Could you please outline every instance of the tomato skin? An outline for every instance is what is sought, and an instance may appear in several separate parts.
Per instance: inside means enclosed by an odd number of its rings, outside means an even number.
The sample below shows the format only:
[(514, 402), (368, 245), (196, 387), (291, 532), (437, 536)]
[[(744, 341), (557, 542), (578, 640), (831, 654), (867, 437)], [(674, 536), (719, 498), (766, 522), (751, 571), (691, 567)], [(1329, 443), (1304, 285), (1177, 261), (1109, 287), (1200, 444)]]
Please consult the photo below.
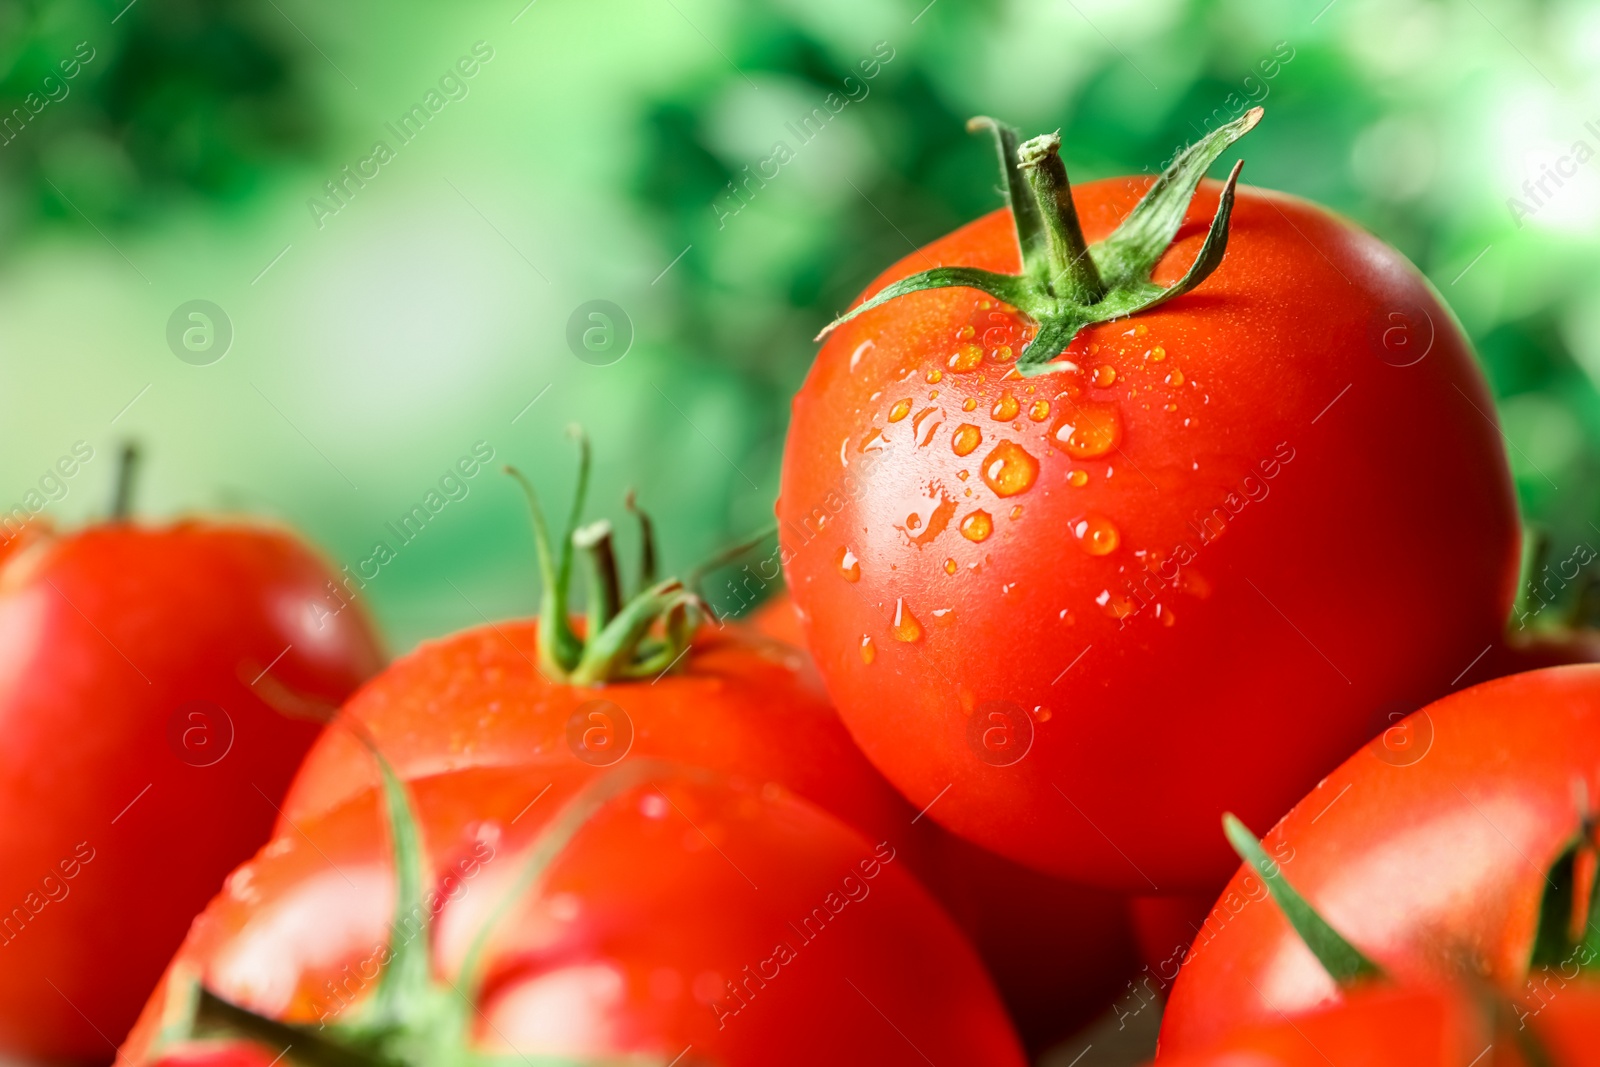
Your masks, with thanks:
[[(1121, 993), (1137, 966), (1134, 932), (1127, 902), (1118, 894), (1070, 884), (1039, 873), (964, 840), (925, 817), (916, 820), (922, 849), (913, 864), (923, 881), (969, 937), (991, 975), (1030, 1053), (1044, 1050), (1086, 1025)], [(779, 593), (751, 615), (749, 625), (778, 640), (792, 643), (801, 638), (797, 616), (788, 593)]]
[[(1456, 693), (1424, 709), (1353, 755), (1292, 809), (1262, 840), (1291, 883), (1349, 941), (1393, 976), (1429, 980), (1472, 974), (1513, 997), (1523, 995), (1548, 870), (1579, 831), (1576, 782), (1595, 795), (1600, 765), (1600, 665), (1578, 665), (1547, 669), (1497, 680)], [(1178, 976), (1162, 1022), (1163, 1050), (1198, 1050), (1236, 1025), (1256, 1023), (1338, 1002), (1343, 996), (1251, 874), (1241, 867), (1222, 895), (1237, 906), (1214, 910)]]
[[(1458, 1067), (1475, 1061), (1482, 1067), (1523, 1067), (1519, 1059), (1505, 1054), (1511, 1043), (1494, 1041), (1495, 1036), (1464, 997), (1442, 989), (1377, 987), (1352, 995), (1349, 1001), (1290, 1019), (1279, 1018), (1239, 1028), (1202, 1049), (1169, 1053), (1164, 1041), (1156, 1062), (1164, 1067), (1319, 1067), (1360, 1063), (1364, 1067)], [(1473, 1058), (1493, 1042), (1507, 1046), (1493, 1057), (1477, 1061)]]
[[(1485, 384), (1458, 325), (1423, 278), (1392, 249), (1324, 210), (1283, 194), (1240, 189), (1225, 260), (1198, 290), (1129, 320), (1085, 328), (1063, 357), (1082, 368), (1021, 380), (989, 357), (963, 374), (964, 345), (1004, 340), (1015, 352), (1033, 330), (967, 288), (913, 293), (857, 317), (830, 335), (793, 404), (778, 510), (785, 573), (818, 665), (843, 718), (869, 757), (919, 808), (950, 787), (931, 815), (972, 840), (1058, 877), (1149, 893), (1214, 889), (1235, 863), (1216, 827), (1223, 809), (1264, 826), (1382, 724), (1381, 706), (1401, 695), (1424, 702), (1443, 692), (1504, 625), (1517, 576), (1519, 535), (1512, 487)], [(964, 227), (895, 265), (867, 290), (940, 263), (1016, 272), (1020, 258), (1003, 210)], [(1074, 197), (1089, 240), (1106, 236), (1148, 186), (1148, 178), (1081, 185)], [(991, 766), (968, 741), (971, 716), (992, 701), (1007, 706), (1021, 763)], [(1155, 277), (1167, 285), (1194, 259), (1220, 186), (1206, 182)], [(1110, 389), (1093, 384), (1100, 364), (1116, 372)], [(1425, 359), (1403, 362), (1431, 331)]]
[(272, 1052), (260, 1047), (240, 1042), (221, 1043), (196, 1043), (192, 1046), (162, 1056), (152, 1062), (152, 1067), (272, 1067), (277, 1060)]
[[(601, 774), (602, 767), (585, 765), (577, 749), (603, 761), (617, 754), (603, 751), (605, 739), (633, 736), (625, 758), (660, 758), (761, 781), (776, 781), (873, 837), (906, 847), (915, 814), (860, 754), (836, 716), (803, 652), (739, 626), (702, 629), (678, 670), (651, 682), (620, 682), (592, 688), (550, 682), (536, 669), (537, 620), (514, 620), (466, 630), (421, 645), (356, 692), (341, 713), (341, 722), (356, 724), (380, 748), (403, 782), (461, 768), (489, 766), (570, 766)], [(371, 754), (349, 729), (330, 729), (311, 751), (283, 804), (279, 833), (302, 819), (325, 812), (378, 782)], [(622, 711), (602, 710), (605, 720), (587, 720), (583, 708), (604, 700)], [(569, 732), (575, 715), (581, 720), (575, 734)], [(601, 733), (585, 734), (588, 721)]]
[[(291, 534), (271, 527), (190, 521), (162, 527), (110, 523), (63, 537), (41, 536), (6, 558), (0, 576), (0, 813), (0, 1051), (41, 1060), (103, 1060), (111, 1053), (105, 1035), (122, 1036), (199, 908), (214, 894), (220, 879), (268, 837), (276, 803), (321, 725), (308, 716), (326, 715), (381, 664), (382, 651), (363, 611), (353, 606), (324, 615), (332, 572)], [(181, 706), (196, 699), (224, 708), (233, 732), (231, 748), (213, 765), (201, 742), (223, 744), (226, 726), (208, 710), (204, 722), (182, 718)]]
[[(941, 1050), (950, 1061), (1020, 1067), (1024, 1062), (1001, 1008), (970, 948), (888, 845), (876, 845), (818, 809), (774, 786), (739, 785), (668, 767), (617, 795), (581, 827), (533, 891), (519, 897), (490, 937), (473, 1044), (487, 1052), (676, 1056), (689, 1044), (703, 1061), (725, 1064), (922, 1064), (922, 1050)], [(277, 839), (240, 870), (197, 921), (170, 974), (199, 973), (214, 992), (264, 1015), (337, 1025), (342, 1011), (371, 991), (394, 902), (393, 872), (376, 797), (369, 792)], [(438, 774), (413, 783), (414, 799), (440, 898), (431, 936), (439, 976), (458, 983), (460, 961), (485, 920), (515, 891), (531, 842), (579, 786), (592, 780), (587, 768), (573, 761), (544, 768), (477, 767)], [(157, 993), (123, 1051), (132, 1064), (149, 1063), (165, 1003), (165, 987)], [(775, 960), (778, 944), (788, 944), (793, 959)]]

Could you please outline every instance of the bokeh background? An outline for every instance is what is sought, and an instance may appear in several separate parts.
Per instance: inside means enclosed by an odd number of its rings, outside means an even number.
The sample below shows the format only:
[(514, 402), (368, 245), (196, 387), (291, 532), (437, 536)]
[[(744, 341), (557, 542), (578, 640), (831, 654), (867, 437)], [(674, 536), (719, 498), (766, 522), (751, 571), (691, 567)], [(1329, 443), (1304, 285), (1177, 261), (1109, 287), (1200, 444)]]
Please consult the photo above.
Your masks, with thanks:
[[(1247, 180), (1331, 204), (1399, 247), (1434, 281), (1474, 338), (1497, 397), (1524, 506), (1560, 556), (1600, 538), (1595, 462), (1600, 406), (1600, 149), (1600, 7), (1585, 0), (770, 0), (473, 0), (457, 4), (218, 0), (5, 0), (0, 7), (0, 508), (23, 502), (50, 464), (82, 439), (96, 456), (42, 512), (67, 525), (106, 511), (119, 443), (137, 439), (147, 454), (137, 509), (151, 518), (223, 508), (294, 522), (340, 564), (357, 565), (381, 539), (398, 548), (366, 595), (396, 651), (432, 634), (534, 607), (537, 582), (524, 506), (510, 481), (490, 471), (402, 548), (388, 531), (479, 440), (527, 470), (559, 510), (573, 481), (572, 421), (588, 427), (598, 454), (592, 512), (621, 518), (620, 493), (634, 484), (660, 524), (666, 560), (680, 571), (769, 522), (789, 401), (813, 354), (811, 335), (889, 261), (1000, 203), (989, 145), (962, 132), (967, 115), (991, 113), (1034, 133), (1061, 127), (1074, 180), (1156, 169), (1196, 133), (1260, 101), (1268, 119), (1240, 145)], [(201, 366), (177, 358), (167, 336), (174, 310), (197, 298), (221, 307), (233, 334), (224, 357)], [(622, 308), (632, 343), (620, 361), (580, 361), (567, 341), (573, 311), (596, 299)], [(729, 190), (781, 143), (794, 156), (741, 200)], [(794, 127), (832, 92), (851, 102), (806, 139)], [(406, 142), (391, 127), (416, 104), (429, 120)], [(1570, 173), (1535, 200), (1523, 185), (1558, 167)]]

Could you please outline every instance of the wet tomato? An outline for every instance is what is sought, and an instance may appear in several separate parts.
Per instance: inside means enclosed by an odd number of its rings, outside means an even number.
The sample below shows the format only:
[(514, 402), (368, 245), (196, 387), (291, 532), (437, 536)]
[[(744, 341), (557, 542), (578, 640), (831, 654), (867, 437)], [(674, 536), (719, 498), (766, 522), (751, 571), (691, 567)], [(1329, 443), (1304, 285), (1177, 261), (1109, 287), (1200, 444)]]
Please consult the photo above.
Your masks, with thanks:
[[(1090, 1022), (1122, 992), (1139, 963), (1135, 933), (1127, 901), (1118, 894), (1068, 883), (1039, 873), (964, 840), (925, 817), (917, 818), (911, 863), (919, 876), (969, 937), (989, 971), (1027, 1047), (1042, 1051)], [(749, 625), (782, 641), (799, 634), (794, 609), (787, 594), (778, 595), (753, 614)]]
[(924, 1064), (932, 1054), (953, 1063), (1024, 1064), (1002, 1009), (970, 948), (888, 843), (874, 843), (778, 786), (745, 785), (647, 760), (631, 760), (598, 776), (571, 760), (547, 767), (475, 767), (438, 773), (413, 783), (415, 821), (392, 818), (386, 835), (379, 790), (368, 791), (282, 835), (236, 873), (200, 918), (123, 1051), (129, 1063), (179, 1063), (190, 1042), (247, 1037), (297, 1063), (428, 1065), (538, 1062), (749, 1064)]
[(286, 530), (234, 523), (187, 521), (164, 527), (113, 521), (64, 536), (32, 531), (0, 567), (0, 897), (0, 1053), (52, 1060), (107, 1061), (113, 1050), (107, 1039), (124, 1034), (195, 914), (215, 892), (221, 879), (268, 838), (283, 791), (324, 721), (354, 688), (382, 665), (379, 644), (362, 611), (329, 591), (333, 572)]
[[(1265, 826), (1382, 725), (1397, 693), (1424, 702), (1442, 693), (1500, 633), (1517, 579), (1518, 526), (1511, 485), (1486, 386), (1461, 329), (1422, 276), (1391, 248), (1322, 208), (1275, 192), (1195, 183), (1223, 145), (1213, 135), (1162, 177), (1097, 181), (1069, 193), (1046, 174), (1055, 151), (1047, 138), (1024, 145), (1007, 179), (1017, 206), (1032, 182), (1046, 208), (996, 212), (928, 245), (888, 270), (826, 341), (793, 405), (778, 510), (785, 573), (816, 661), (840, 714), (869, 757), (918, 807), (969, 839), (1059, 877), (1150, 893), (1216, 890), (1234, 865), (1216, 825), (1223, 809)], [(1074, 278), (1082, 263), (1098, 263), (1098, 278)]]
[[(1595, 910), (1596, 835), (1590, 798), (1600, 796), (1600, 665), (1555, 667), (1505, 678), (1456, 693), (1402, 720), (1339, 766), (1262, 839), (1278, 873), (1340, 937), (1388, 979), (1432, 983), (1467, 980), (1486, 983), (1505, 998), (1551, 997), (1600, 966), (1600, 921)], [(1262, 871), (1246, 865), (1232, 879), (1185, 960), (1163, 1017), (1163, 1051), (1197, 1051), (1239, 1025), (1262, 1023), (1340, 1002), (1365, 979), (1335, 973), (1266, 890)]]
[[(337, 806), (379, 780), (366, 745), (377, 744), (403, 782), (472, 767), (564, 767), (596, 774), (625, 760), (656, 758), (783, 785), (871, 836), (914, 851), (913, 811), (862, 755), (843, 727), (804, 652), (743, 625), (713, 623), (698, 598), (675, 579), (657, 581), (647, 561), (636, 594), (623, 602), (617, 568), (607, 523), (591, 524), (584, 536), (596, 584), (591, 603), (614, 599), (609, 608), (580, 620), (567, 618), (570, 562), (556, 559), (535, 497), (531, 497), (545, 592), (539, 618), (494, 622), (421, 644), (357, 692), (340, 714), (349, 730), (329, 730), (308, 756), (284, 803), (280, 831)], [(656, 555), (646, 518), (646, 561)], [(590, 452), (583, 442), (579, 470), (587, 472)], [(573, 520), (582, 508), (583, 473)]]

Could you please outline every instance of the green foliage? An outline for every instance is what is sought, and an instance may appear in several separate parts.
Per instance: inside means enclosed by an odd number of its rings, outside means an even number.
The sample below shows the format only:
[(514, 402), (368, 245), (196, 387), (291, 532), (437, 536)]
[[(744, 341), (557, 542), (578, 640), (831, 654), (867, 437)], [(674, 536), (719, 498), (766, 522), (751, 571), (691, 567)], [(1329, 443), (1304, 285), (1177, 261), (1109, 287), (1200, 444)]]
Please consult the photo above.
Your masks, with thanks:
[(273, 7), (236, 0), (139, 0), (123, 9), (126, 0), (8, 0), (0, 9), (0, 186), (11, 230), (51, 219), (105, 226), (147, 220), (166, 207), (189, 200), (231, 202), (246, 196), (284, 159), (306, 156), (318, 144), (322, 107), (305, 83), (303, 41)]

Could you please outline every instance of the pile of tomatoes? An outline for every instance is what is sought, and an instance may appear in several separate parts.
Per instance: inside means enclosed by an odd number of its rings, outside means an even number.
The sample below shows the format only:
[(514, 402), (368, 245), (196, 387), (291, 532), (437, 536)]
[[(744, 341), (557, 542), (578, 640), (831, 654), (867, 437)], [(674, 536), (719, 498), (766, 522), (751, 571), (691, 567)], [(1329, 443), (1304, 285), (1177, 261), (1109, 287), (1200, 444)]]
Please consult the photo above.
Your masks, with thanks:
[(1519, 518), (1490, 398), (1463, 332), (1423, 277), (1379, 240), (1304, 200), (1202, 176), (1261, 116), (1257, 110), (1201, 139), (1160, 175), (1069, 187), (1054, 136), (1025, 142), (993, 121), (1008, 204), (891, 266), (833, 326), (794, 405), (776, 514), (787, 592), (747, 619), (718, 617), (692, 583), (659, 576), (649, 519), (636, 574), (619, 567), (609, 522), (582, 522), (589, 446), (579, 437), (579, 497), (557, 531), (523, 476), (543, 585), (539, 613), (434, 639), (388, 664), (356, 594), (289, 531), (223, 519), (150, 526), (121, 515), (73, 533), (28, 524), (0, 544), (0, 937), (0, 1059), (172, 1066), (1019, 1064), (1087, 1024), (1162, 1010), (1158, 1064), (1600, 1065), (1600, 670), (1589, 634), (1507, 635), (1521, 565)]

